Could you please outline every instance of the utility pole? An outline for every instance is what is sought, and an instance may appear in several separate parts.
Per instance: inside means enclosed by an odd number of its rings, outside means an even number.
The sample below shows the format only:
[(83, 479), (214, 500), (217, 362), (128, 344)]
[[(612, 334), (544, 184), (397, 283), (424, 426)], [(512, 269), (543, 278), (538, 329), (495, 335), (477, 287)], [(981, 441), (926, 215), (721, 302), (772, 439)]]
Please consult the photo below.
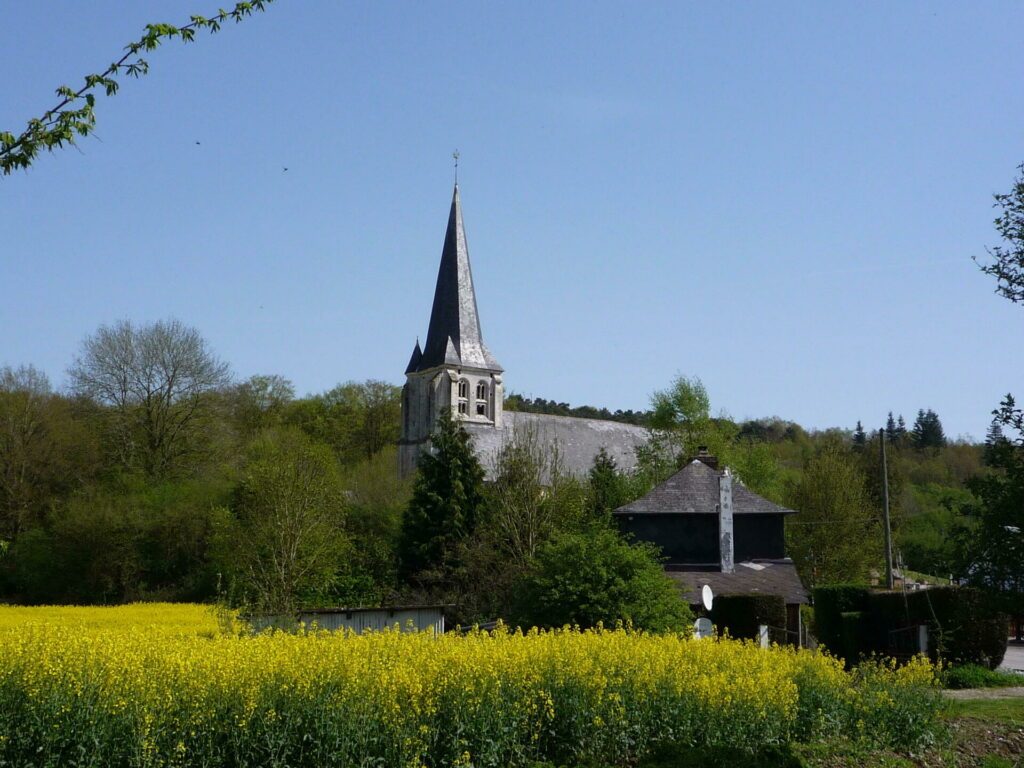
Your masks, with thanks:
[(886, 585), (887, 589), (893, 589), (894, 585), (892, 572), (893, 566), (890, 521), (889, 491), (886, 452), (885, 444), (886, 440), (885, 428), (879, 430), (883, 487), (883, 512), (885, 553)]

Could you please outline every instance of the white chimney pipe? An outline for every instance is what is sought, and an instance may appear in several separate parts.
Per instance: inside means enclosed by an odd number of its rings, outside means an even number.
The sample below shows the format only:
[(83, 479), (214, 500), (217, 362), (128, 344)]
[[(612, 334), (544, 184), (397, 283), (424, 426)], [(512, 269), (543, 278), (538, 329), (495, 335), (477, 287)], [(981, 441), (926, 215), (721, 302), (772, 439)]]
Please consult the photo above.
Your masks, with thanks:
[(734, 527), (732, 489), (732, 475), (727, 467), (719, 476), (720, 501), (719, 506), (719, 530), (721, 573), (734, 573)]

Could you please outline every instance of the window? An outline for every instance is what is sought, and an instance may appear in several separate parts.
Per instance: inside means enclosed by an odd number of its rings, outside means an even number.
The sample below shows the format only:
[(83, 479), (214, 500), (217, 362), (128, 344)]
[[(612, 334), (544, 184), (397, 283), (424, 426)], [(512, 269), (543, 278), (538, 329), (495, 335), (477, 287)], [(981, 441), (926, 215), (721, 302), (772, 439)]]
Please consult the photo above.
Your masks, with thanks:
[(481, 381), (477, 384), (476, 391), (476, 411), (477, 415), (487, 417), (487, 410), (488, 388), (486, 383)]
[(465, 378), (459, 381), (458, 390), (458, 394), (459, 398), (468, 398), (468, 382)]
[(458, 383), (458, 413), (462, 415), (468, 415), (469, 409), (468, 404), (469, 382), (465, 379), (461, 379)]

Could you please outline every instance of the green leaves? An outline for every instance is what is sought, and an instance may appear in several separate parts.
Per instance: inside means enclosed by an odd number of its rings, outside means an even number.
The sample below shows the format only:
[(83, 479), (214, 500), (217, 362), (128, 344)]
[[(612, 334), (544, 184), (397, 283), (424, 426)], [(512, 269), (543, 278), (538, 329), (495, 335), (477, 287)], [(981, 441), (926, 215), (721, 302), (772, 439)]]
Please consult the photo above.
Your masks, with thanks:
[[(271, 0), (255, 0), (251, 2), (238, 2), (231, 11), (222, 9), (212, 19), (197, 15), (190, 16), (190, 23), (182, 27), (164, 23), (146, 24), (144, 36), (124, 47), (125, 54), (100, 74), (87, 75), (81, 88), (77, 91), (64, 84), (55, 90), (61, 101), (39, 118), (30, 119), (24, 131), (16, 137), (11, 132), (0, 132), (0, 173), (7, 175), (18, 169), (28, 169), (42, 148), (49, 151), (75, 142), (75, 135), (85, 137), (93, 131), (95, 126), (94, 106), (96, 97), (90, 91), (101, 87), (107, 96), (115, 96), (121, 84), (113, 77), (122, 72), (131, 77), (137, 78), (149, 72), (148, 62), (137, 54), (143, 50), (155, 50), (164, 39), (180, 38), (183, 43), (193, 42), (196, 30), (205, 29), (212, 34), (220, 30), (222, 22), (232, 18), (236, 23), (256, 12), (262, 12)], [(85, 107), (72, 106), (80, 99), (85, 99)]]

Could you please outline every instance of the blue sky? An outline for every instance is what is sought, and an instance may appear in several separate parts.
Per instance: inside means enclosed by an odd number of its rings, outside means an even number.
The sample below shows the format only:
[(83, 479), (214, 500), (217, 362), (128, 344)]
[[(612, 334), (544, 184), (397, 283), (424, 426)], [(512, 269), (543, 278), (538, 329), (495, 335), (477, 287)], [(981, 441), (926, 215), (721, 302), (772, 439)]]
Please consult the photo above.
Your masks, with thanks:
[[(321, 391), (347, 379), (380, 378), (399, 383), (416, 335), (425, 335), (451, 191), (451, 151), (461, 152), (460, 183), (484, 333), (513, 391), (583, 404), (639, 409), (678, 372), (703, 377), (715, 408), (739, 418), (777, 415), (811, 427), (880, 425), (890, 409), (911, 419), (919, 407), (936, 409), (950, 434), (984, 435), (990, 411), (1007, 390), (1024, 396), (1024, 309), (999, 298), (969, 258), (994, 242), (990, 193), (1007, 190), (1024, 155), (1024, 6), (1018, 3), (384, 4), (277, 0), (265, 14), (189, 46), (167, 45), (149, 56), (152, 74), (99, 101), (97, 138), (39, 161), (30, 172), (0, 179), (0, 364), (34, 363), (59, 384), (84, 335), (120, 317), (143, 322), (173, 316), (197, 326), (239, 377), (276, 372), (293, 380), (300, 393)], [(11, 3), (0, 26), (0, 129), (16, 131), (53, 102), (53, 88), (103, 68), (150, 21), (178, 21), (216, 8), (205, 2), (46, 2)]]

